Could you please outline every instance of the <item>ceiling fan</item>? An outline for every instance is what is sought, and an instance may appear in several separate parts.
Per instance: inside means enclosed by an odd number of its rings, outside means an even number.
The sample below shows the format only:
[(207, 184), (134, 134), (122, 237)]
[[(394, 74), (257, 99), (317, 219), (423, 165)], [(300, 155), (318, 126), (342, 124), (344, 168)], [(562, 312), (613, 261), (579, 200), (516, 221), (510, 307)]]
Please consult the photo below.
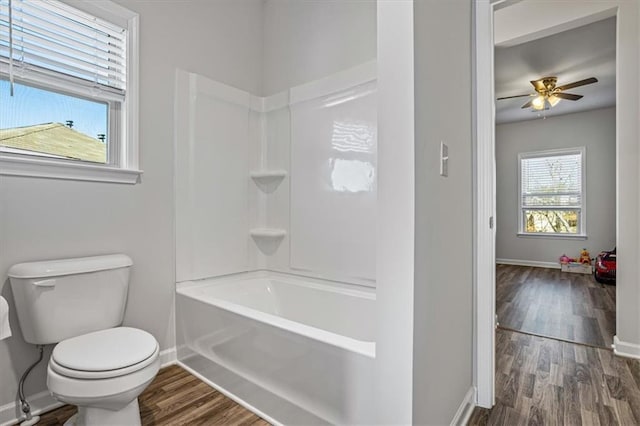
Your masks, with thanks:
[(547, 108), (547, 106), (552, 107), (556, 105), (562, 99), (576, 101), (582, 98), (582, 95), (577, 95), (563, 92), (566, 90), (598, 82), (598, 80), (594, 77), (589, 78), (560, 86), (556, 86), (557, 82), (557, 77), (551, 76), (549, 77), (544, 77), (538, 80), (530, 81), (537, 93), (502, 97), (498, 98), (498, 100), (508, 99), (522, 97), (531, 97), (535, 98), (529, 101), (520, 108), (525, 109), (531, 107), (535, 110), (539, 111)]

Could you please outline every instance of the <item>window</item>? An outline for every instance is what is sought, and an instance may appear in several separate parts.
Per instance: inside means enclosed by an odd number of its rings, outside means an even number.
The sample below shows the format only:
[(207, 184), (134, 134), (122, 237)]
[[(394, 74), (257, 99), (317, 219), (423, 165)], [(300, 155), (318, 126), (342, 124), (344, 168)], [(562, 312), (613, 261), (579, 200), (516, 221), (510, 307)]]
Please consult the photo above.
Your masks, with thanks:
[(133, 183), (138, 180), (137, 121), (137, 15), (113, 2), (72, 2), (81, 9), (59, 0), (0, 0), (0, 174), (19, 175)]
[(519, 234), (527, 235), (585, 236), (584, 193), (584, 168), (585, 148), (578, 148), (518, 154), (520, 187), (519, 200)]

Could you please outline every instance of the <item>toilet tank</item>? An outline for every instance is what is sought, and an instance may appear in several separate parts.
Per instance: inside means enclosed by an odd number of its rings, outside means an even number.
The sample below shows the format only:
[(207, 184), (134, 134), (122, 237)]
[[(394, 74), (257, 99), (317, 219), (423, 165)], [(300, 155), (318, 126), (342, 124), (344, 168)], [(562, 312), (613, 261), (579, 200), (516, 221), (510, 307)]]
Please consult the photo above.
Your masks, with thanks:
[(129, 271), (133, 262), (128, 256), (121, 254), (23, 263), (12, 266), (8, 271), (20, 327), (25, 340), (33, 344), (51, 344), (73, 337), (95, 331), (115, 327), (122, 323), (127, 296), (129, 279)]

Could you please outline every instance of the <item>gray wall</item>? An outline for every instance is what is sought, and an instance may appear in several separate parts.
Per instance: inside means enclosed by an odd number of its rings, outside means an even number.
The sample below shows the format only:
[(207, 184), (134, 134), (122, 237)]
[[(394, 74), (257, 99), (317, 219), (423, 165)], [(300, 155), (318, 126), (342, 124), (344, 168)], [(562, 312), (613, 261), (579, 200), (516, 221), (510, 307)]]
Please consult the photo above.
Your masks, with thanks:
[[(472, 69), (471, 58), (472, 2), (464, 0), (449, 1), (416, 1), (414, 6), (415, 50), (415, 145), (416, 182), (415, 207), (415, 256), (413, 390), (413, 424), (449, 424), (472, 384), (473, 349), (472, 344), (473, 325), (472, 232), (472, 150), (471, 94)], [(439, 175), (440, 140), (449, 145), (449, 177)]]
[[(164, 349), (174, 345), (173, 306), (174, 283), (173, 190), (173, 96), (175, 71), (177, 67), (198, 73), (254, 93), (261, 91), (262, 4), (261, 0), (214, 0), (152, 1), (118, 0), (122, 5), (140, 13), (140, 144), (142, 183), (136, 186), (0, 176), (0, 276), (4, 280), (9, 267), (16, 262), (118, 252), (128, 253), (134, 260), (127, 308), (124, 324), (151, 331)], [(8, 281), (0, 282), (1, 293), (9, 302), (12, 310), (11, 321), (14, 337), (0, 342), (0, 406), (15, 401), (18, 378), (36, 355), (35, 349), (23, 341), (17, 321)], [(26, 389), (27, 395), (46, 390), (44, 362), (30, 377)]]
[[(497, 185), (496, 258), (530, 262), (557, 262), (558, 257), (564, 253), (572, 257), (578, 256), (582, 248), (586, 247), (594, 257), (599, 251), (614, 248), (616, 239), (616, 207), (615, 108), (606, 108), (579, 113), (500, 125), (496, 126), (496, 171)], [(518, 174), (517, 153), (586, 146), (586, 240), (547, 237), (518, 237)]]
[(264, 68), (263, 95), (270, 95), (300, 84), (309, 82), (372, 60), (376, 58), (376, 0), (344, 0), (336, 1), (314, 0), (266, 0), (264, 6)]

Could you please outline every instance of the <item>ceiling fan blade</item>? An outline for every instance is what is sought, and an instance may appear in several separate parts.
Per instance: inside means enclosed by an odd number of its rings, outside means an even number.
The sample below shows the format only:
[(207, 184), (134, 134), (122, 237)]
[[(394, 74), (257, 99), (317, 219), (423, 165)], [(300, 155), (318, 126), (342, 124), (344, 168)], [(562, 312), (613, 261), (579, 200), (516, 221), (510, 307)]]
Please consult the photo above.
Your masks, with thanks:
[(576, 101), (582, 98), (583, 97), (582, 95), (578, 95), (566, 93), (559, 92), (552, 95), (559, 98), (574, 101)]
[(518, 95), (502, 97), (497, 98), (497, 100), (511, 99), (514, 98), (524, 97), (535, 96), (531, 94), (524, 94), (522, 95)]
[(545, 90), (546, 88), (544, 84), (544, 78), (542, 79), (537, 80), (533, 81), (530, 81), (531, 83), (534, 87), (537, 92), (540, 92), (541, 90)]
[(532, 105), (533, 100), (532, 102), (532, 100), (528, 102), (521, 107), (523, 109), (530, 108)]
[(562, 91), (566, 90), (585, 85), (592, 84), (598, 82), (598, 81), (595, 77), (591, 77), (586, 79), (567, 84), (562, 86), (556, 87), (556, 90), (560, 90)]

